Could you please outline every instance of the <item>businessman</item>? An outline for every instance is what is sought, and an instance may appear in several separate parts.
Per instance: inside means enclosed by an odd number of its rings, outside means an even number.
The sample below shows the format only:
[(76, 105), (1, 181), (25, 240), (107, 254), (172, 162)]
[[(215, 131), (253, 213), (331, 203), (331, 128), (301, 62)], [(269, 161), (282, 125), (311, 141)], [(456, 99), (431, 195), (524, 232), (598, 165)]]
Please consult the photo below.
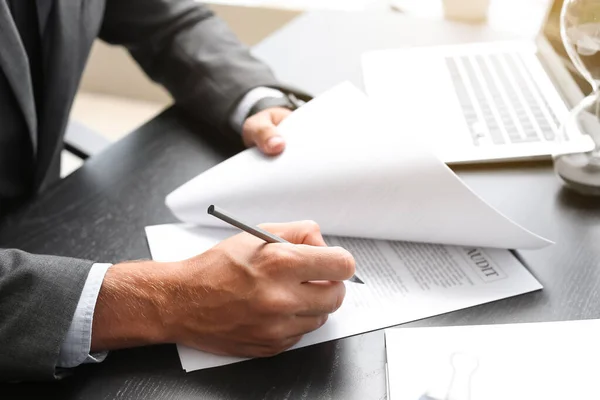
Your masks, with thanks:
[[(80, 364), (101, 362), (112, 349), (160, 343), (179, 343), (215, 353), (242, 356), (270, 356), (290, 347), (306, 333), (319, 328), (342, 303), (345, 291), (342, 281), (354, 274), (354, 258), (343, 249), (326, 247), (317, 225), (309, 221), (264, 226), (294, 244), (267, 244), (246, 234), (239, 234), (182, 263), (158, 263), (150, 261), (110, 264), (110, 260), (85, 260), (30, 254), (14, 249), (0, 249), (0, 380), (52, 379), (73, 371)], [(206, 7), (191, 0), (0, 0), (0, 216), (58, 180), (63, 139), (70, 108), (94, 38), (125, 46), (150, 77), (165, 86), (183, 111), (226, 134), (239, 134), (248, 146), (256, 145), (268, 155), (278, 155), (285, 146), (275, 127), (307, 96), (280, 85), (266, 66), (253, 58), (226, 27)]]

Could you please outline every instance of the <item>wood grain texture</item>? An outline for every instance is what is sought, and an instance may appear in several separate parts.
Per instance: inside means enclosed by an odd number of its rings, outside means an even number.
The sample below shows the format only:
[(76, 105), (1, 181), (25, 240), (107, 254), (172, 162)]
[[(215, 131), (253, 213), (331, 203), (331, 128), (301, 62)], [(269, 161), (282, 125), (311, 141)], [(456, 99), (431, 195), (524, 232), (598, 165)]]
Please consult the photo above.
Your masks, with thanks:
[[(171, 109), (88, 162), (84, 167), (0, 223), (0, 247), (14, 246), (32, 252), (65, 255), (109, 262), (150, 257), (143, 229), (145, 225), (171, 222), (176, 220), (164, 205), (165, 195), (189, 179), (235, 153), (239, 148), (199, 134), (211, 134), (210, 129), (187, 124)], [(385, 399), (384, 348), (382, 332), (374, 332), (293, 351), (270, 359), (261, 359), (189, 374), (182, 372), (174, 345), (166, 345), (112, 352), (104, 363), (79, 367), (72, 376), (59, 382), (0, 385), (0, 399), (42, 398), (77, 399), (346, 399)], [(556, 241), (556, 245), (543, 250), (518, 253), (530, 270), (544, 284), (544, 290), (412, 323), (404, 326), (431, 326), (564, 320), (600, 317), (600, 204), (598, 199), (581, 197), (564, 190), (548, 163), (455, 169), (473, 190), (500, 210), (531, 229)], [(293, 32), (280, 33), (289, 48), (295, 48), (291, 38), (311, 41), (315, 47), (325, 32), (307, 29), (309, 18)], [(322, 81), (333, 80), (332, 73), (343, 79), (346, 63), (354, 74), (358, 60), (341, 57), (334, 67), (321, 64)], [(269, 46), (260, 48), (262, 57), (273, 60), (291, 56), (280, 52), (281, 44), (274, 37)], [(344, 34), (332, 24), (327, 28), (338, 38), (336, 43), (345, 43)], [(402, 32), (402, 25), (389, 25), (394, 34)], [(411, 39), (398, 37), (399, 43)], [(301, 51), (297, 56), (310, 57)], [(368, 25), (357, 29), (369, 30)]]

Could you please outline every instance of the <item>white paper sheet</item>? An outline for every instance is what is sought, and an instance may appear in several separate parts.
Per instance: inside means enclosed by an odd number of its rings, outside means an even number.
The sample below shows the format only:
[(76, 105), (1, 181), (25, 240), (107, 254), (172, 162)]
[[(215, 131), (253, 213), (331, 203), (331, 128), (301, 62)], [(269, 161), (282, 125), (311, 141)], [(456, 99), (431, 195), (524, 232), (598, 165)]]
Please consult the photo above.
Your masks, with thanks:
[(282, 155), (274, 158), (264, 156), (256, 149), (248, 149), (205, 172), (176, 190), (167, 197), (167, 205), (181, 221), (204, 226), (225, 227), (224, 223), (206, 213), (208, 206), (214, 204), (253, 224), (311, 219), (319, 223), (324, 233), (333, 235), (485, 247), (526, 249), (543, 247), (550, 242), (521, 227), (501, 214), (468, 189), (447, 166), (417, 143), (397, 134), (377, 111), (373, 109), (365, 95), (348, 82), (334, 88), (295, 112), (281, 124), (279, 130), (286, 137), (287, 147)]
[(387, 358), (388, 382), (388, 400), (443, 400), (447, 399), (466, 400), (527, 400), (536, 399), (553, 400), (576, 399), (596, 399), (600, 397), (597, 362), (600, 358), (600, 348), (597, 344), (600, 333), (600, 320), (553, 322), (526, 324), (459, 327), (419, 328), (398, 328), (386, 330), (385, 334)]
[[(357, 238), (325, 237), (329, 245), (340, 245), (348, 249), (354, 256), (357, 262), (357, 274), (365, 281), (365, 285), (346, 283), (347, 295), (341, 308), (333, 314), (323, 327), (305, 336), (294, 348), (358, 334), (481, 304), (540, 289), (541, 285), (507, 250), (466, 248), (438, 245), (379, 241)], [(239, 232), (229, 229), (201, 228), (186, 224), (152, 226), (145, 228), (153, 259), (157, 261), (177, 261), (202, 253), (220, 241)], [(198, 351), (182, 346), (177, 346), (183, 368), (188, 371), (219, 366), (243, 360), (235, 357), (224, 357)]]

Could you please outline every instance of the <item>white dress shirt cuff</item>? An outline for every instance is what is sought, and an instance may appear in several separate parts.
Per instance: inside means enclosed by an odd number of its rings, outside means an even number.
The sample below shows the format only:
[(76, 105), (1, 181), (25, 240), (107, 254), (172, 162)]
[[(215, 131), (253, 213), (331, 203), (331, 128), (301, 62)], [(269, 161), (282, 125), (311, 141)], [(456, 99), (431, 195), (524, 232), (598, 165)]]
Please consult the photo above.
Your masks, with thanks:
[(259, 101), (265, 98), (281, 98), (285, 96), (284, 93), (278, 90), (266, 87), (258, 87), (249, 91), (238, 104), (231, 116), (230, 122), (235, 131), (241, 134), (242, 132), (243, 125), (252, 107)]
[(93, 316), (96, 303), (100, 289), (106, 273), (111, 264), (100, 264), (96, 263), (91, 268), (87, 278), (81, 295), (72, 321), (64, 341), (61, 347), (57, 367), (68, 368), (72, 368), (85, 363), (94, 363), (103, 361), (108, 352), (90, 354)]

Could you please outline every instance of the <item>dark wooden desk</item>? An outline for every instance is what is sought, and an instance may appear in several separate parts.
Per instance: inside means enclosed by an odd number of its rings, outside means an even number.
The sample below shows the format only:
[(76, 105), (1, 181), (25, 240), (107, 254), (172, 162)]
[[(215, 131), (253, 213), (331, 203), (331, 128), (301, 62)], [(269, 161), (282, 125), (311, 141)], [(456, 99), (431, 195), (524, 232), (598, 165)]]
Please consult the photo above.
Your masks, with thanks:
[[(91, 160), (81, 169), (13, 215), (0, 223), (0, 247), (12, 246), (33, 252), (66, 255), (110, 262), (150, 257), (143, 230), (146, 225), (175, 221), (164, 205), (165, 195), (192, 177), (235, 153), (236, 148), (200, 134), (208, 132), (205, 128), (187, 125), (172, 109)], [(0, 385), (0, 398), (125, 399), (385, 399), (384, 352), (382, 332), (374, 332), (286, 353), (271, 359), (255, 360), (215, 369), (186, 374), (181, 369), (175, 347), (168, 345), (112, 352), (103, 364), (80, 367), (73, 377), (60, 382), (13, 385)], [(546, 287), (541, 291), (413, 323), (417, 326), (499, 323), (595, 318), (600, 317), (600, 204), (598, 200), (576, 196), (562, 189), (549, 164), (526, 164), (498, 167), (461, 169), (458, 174), (478, 193), (502, 211), (534, 230), (555, 240), (557, 244), (547, 249), (520, 253), (532, 272)], [(398, 17), (364, 17), (359, 25), (355, 16), (336, 16), (326, 20), (323, 12), (304, 16), (257, 48), (257, 55), (271, 61), (280, 74), (317, 92), (341, 79), (349, 79), (360, 85), (357, 60), (343, 55), (361, 53), (354, 46), (371, 47), (378, 37), (367, 40), (362, 36), (376, 32), (395, 33), (399, 44), (410, 39), (399, 35), (415, 30), (432, 31), (440, 41), (448, 39), (438, 25), (428, 26)], [(466, 37), (479, 28), (445, 27)], [(331, 55), (310, 58), (310, 54), (325, 55), (325, 46), (330, 46)], [(308, 76), (297, 72), (308, 64)], [(386, 36), (383, 41), (391, 46), (394, 40)], [(305, 64), (293, 66), (300, 56)], [(492, 38), (484, 30), (481, 37)]]

